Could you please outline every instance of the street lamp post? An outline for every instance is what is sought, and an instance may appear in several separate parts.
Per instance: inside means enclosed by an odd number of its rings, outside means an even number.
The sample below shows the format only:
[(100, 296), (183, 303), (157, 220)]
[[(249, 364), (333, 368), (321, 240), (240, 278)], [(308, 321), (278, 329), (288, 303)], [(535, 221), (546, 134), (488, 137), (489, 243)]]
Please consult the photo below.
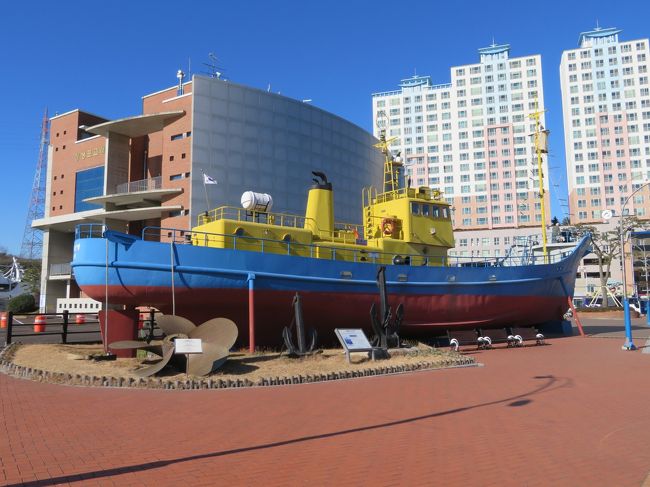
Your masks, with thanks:
[(643, 251), (644, 259), (645, 278), (646, 288), (646, 324), (650, 327), (650, 295), (649, 291), (648, 272), (648, 258), (646, 254), (646, 245), (644, 241)]
[(619, 221), (620, 247), (622, 268), (623, 280), (623, 299), (624, 317), (626, 340), (622, 348), (624, 350), (636, 350), (636, 347), (633, 342), (631, 330), (631, 322), (628, 297), (627, 296), (627, 287), (626, 272), (625, 253), (624, 249), (626, 229), (624, 229), (623, 220), (625, 213), (625, 208), (632, 196), (633, 196), (643, 188), (650, 185), (650, 180), (640, 186), (627, 197), (622, 206)]

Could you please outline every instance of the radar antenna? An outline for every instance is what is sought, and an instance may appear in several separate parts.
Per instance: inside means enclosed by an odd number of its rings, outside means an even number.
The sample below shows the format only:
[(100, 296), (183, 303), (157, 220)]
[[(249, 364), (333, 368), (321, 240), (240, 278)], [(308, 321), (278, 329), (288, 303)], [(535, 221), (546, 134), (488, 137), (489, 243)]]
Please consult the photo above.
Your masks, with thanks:
[(387, 140), (386, 135), (387, 117), (385, 111), (380, 111), (377, 116), (377, 126), (379, 130), (379, 142), (373, 146), (380, 149), (385, 158), (384, 165), (384, 192), (397, 192), (399, 189), (399, 184), (400, 172), (403, 166), (400, 158), (400, 154), (393, 155), (389, 147), (398, 137), (394, 137)]

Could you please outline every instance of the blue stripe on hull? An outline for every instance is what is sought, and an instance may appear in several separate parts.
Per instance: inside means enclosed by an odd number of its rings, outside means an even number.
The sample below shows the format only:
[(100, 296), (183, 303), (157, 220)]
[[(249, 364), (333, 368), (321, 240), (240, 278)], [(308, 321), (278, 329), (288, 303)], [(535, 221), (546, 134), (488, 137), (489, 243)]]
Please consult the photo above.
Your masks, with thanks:
[[(371, 264), (316, 259), (294, 256), (200, 247), (188, 245), (174, 245), (174, 284), (175, 288), (200, 289), (245, 289), (249, 275), (255, 275), (255, 288), (262, 290), (322, 292), (376, 293), (375, 278), (378, 266)], [(390, 293), (433, 295), (438, 294), (520, 296), (565, 296), (573, 291), (577, 266), (587, 244), (583, 241), (577, 250), (564, 260), (554, 264), (512, 267), (441, 267), (387, 266), (386, 275)], [(109, 286), (147, 288), (172, 287), (171, 270), (172, 265), (170, 244), (137, 240), (129, 245), (109, 240)], [(75, 254), (73, 264), (76, 279), (81, 288), (105, 284), (106, 259), (106, 241), (102, 239), (80, 239), (75, 242)], [(352, 274), (350, 279), (341, 279), (342, 273)]]

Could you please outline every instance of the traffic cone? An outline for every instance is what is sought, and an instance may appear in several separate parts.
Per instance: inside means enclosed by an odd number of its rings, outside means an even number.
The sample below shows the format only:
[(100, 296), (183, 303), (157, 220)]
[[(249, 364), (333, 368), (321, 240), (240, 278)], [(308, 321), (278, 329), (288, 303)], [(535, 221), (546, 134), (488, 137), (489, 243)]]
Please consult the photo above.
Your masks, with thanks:
[(33, 332), (37, 333), (44, 332), (46, 327), (46, 317), (43, 315), (37, 315), (34, 320)]

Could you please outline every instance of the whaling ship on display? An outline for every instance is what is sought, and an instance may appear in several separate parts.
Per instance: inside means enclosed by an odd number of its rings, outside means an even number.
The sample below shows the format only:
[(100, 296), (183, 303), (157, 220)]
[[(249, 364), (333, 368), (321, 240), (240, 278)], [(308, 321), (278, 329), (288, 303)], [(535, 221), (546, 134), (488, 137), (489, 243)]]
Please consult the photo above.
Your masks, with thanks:
[(147, 227), (139, 236), (113, 232), (99, 225), (80, 225), (77, 229), (72, 266), (76, 280), (85, 294), (97, 300), (130, 307), (149, 306), (199, 322), (222, 315), (238, 324), (240, 339), (249, 339), (249, 326), (254, 322), (254, 336), (256, 344), (276, 345), (281, 343), (282, 328), (290, 322), (293, 296), (300, 292), (305, 322), (322, 336), (333, 336), (333, 328), (370, 328), (368, 309), (377, 297), (377, 271), (383, 265), (391, 302), (403, 303), (405, 312), (400, 330), (402, 336), (437, 336), (449, 329), (530, 326), (561, 320), (573, 293), (578, 265), (588, 248), (588, 236), (563, 255), (523, 260), (514, 256), (480, 260), (448, 256), (448, 250), (454, 247), (450, 206), (439, 191), (425, 187), (412, 188), (405, 180), (403, 164), (391, 152), (383, 130), (378, 145), (385, 157), (383, 192), (368, 187), (362, 194), (363, 225), (334, 223), (333, 185), (323, 173), (315, 172), (304, 216), (269, 212), (273, 203), (269, 195), (247, 192), (242, 198), (243, 208), (221, 207), (199, 216), (198, 225), (190, 230)]

